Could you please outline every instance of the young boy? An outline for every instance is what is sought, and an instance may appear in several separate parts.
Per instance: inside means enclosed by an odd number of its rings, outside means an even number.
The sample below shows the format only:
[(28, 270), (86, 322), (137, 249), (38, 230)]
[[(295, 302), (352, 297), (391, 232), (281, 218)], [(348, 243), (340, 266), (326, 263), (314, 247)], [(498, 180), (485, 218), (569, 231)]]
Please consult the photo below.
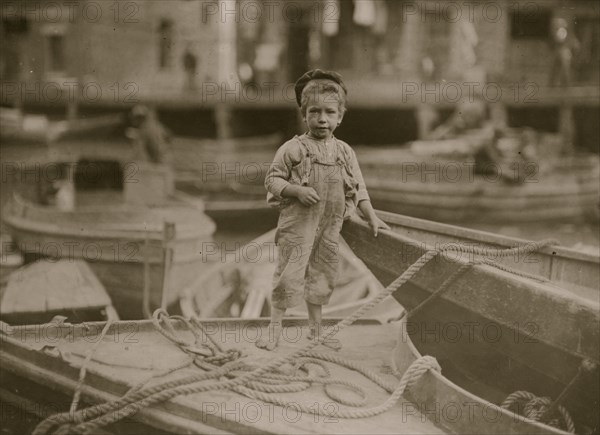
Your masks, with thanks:
[(346, 109), (346, 88), (339, 74), (316, 69), (306, 73), (297, 81), (295, 87), (296, 99), (308, 130), (305, 134), (293, 138), (279, 148), (266, 176), (267, 201), (272, 205), (281, 208), (275, 240), (278, 247), (278, 263), (274, 276), (274, 286), (272, 294), (272, 314), (267, 336), (258, 340), (256, 346), (272, 351), (277, 345), (282, 329), (282, 320), (286, 310), (301, 303), (302, 299), (306, 300), (309, 318), (309, 338), (319, 339), (321, 323), (321, 306), (328, 303), (336, 281), (338, 261), (338, 241), (343, 221), (359, 208), (377, 237), (378, 228), (389, 229), (387, 225), (376, 216), (370, 202), (355, 154), (348, 144), (335, 138), (332, 134), (341, 123)]

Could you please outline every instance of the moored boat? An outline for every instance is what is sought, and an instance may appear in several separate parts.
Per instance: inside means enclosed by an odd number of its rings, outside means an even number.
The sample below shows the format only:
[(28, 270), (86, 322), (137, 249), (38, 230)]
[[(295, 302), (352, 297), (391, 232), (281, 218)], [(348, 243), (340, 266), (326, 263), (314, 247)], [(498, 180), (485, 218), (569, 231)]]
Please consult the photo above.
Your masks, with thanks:
[(174, 158), (173, 166), (176, 174), (176, 183), (178, 188), (184, 188), (191, 185), (206, 192), (225, 191), (229, 190), (231, 184), (256, 185), (262, 185), (266, 171), (277, 149), (283, 142), (281, 134), (270, 134), (270, 135), (223, 139), (200, 139), (184, 137), (175, 137), (172, 142), (172, 147)]
[(115, 320), (119, 319), (111, 300), (103, 286), (85, 261), (81, 260), (60, 260), (40, 261), (21, 267), (10, 275), (0, 301), (0, 319), (12, 325), (19, 324), (41, 324), (50, 322), (55, 316), (61, 316), (73, 323), (78, 323), (90, 321)]
[[(550, 245), (545, 247), (535, 242), (516, 243), (508, 238), (484, 238), (485, 234), (475, 231), (452, 232), (453, 226), (442, 229), (440, 225), (381, 214), (391, 224), (396, 232), (384, 231), (374, 240), (365, 224), (355, 219), (344, 226), (342, 234), (350, 246), (384, 285), (388, 285), (417, 261), (422, 260), (415, 275), (392, 295), (407, 309), (406, 336), (417, 353), (433, 355), (439, 362), (445, 377), (436, 377), (414, 398), (425, 406), (437, 403), (442, 407), (453, 401), (462, 413), (467, 413), (468, 401), (475, 396), (493, 404), (522, 400), (519, 409), (527, 408), (540, 419), (548, 407), (563, 406), (572, 417), (578, 434), (598, 429), (598, 380), (600, 313), (598, 286), (599, 256)], [(497, 249), (483, 249), (490, 245), (506, 248), (504, 262), (494, 262), (501, 256)], [(408, 355), (401, 367), (410, 363), (412, 357), (404, 350), (396, 353), (397, 361)], [(427, 252), (430, 257), (428, 262), (421, 257)], [(464, 425), (459, 432), (469, 430)]]
[[(525, 162), (519, 165), (499, 166), (491, 164), (496, 172), (488, 174), (478, 173), (473, 158), (428, 157), (417, 155), (406, 149), (364, 149), (357, 152), (362, 171), (374, 206), (381, 210), (448, 223), (473, 222), (493, 223), (524, 222), (580, 221), (591, 218), (597, 220), (600, 194), (600, 167), (597, 156), (592, 155), (564, 157), (551, 163)], [(520, 183), (505, 182), (502, 175), (521, 179)]]
[[(49, 416), (33, 433), (40, 435), (78, 419), (79, 429), (95, 432), (104, 429), (121, 433), (160, 432), (177, 433), (239, 433), (251, 431), (270, 433), (368, 433), (376, 428), (379, 433), (565, 434), (562, 430), (525, 418), (493, 404), (451, 382), (432, 357), (421, 357), (407, 333), (406, 321), (384, 325), (361, 320), (337, 331), (336, 336), (344, 345), (339, 352), (313, 350), (314, 343), (306, 341), (307, 326), (305, 321), (285, 321), (281, 345), (274, 353), (257, 349), (252, 341), (267, 333), (266, 320), (191, 320), (186, 322), (171, 317), (168, 325), (159, 315), (154, 321), (91, 323), (85, 328), (79, 325), (47, 325), (43, 331), (37, 325), (13, 327), (2, 323), (0, 358), (2, 364), (0, 397), (7, 405), (29, 409), (46, 409), (50, 400), (53, 412), (64, 412), (56, 416), (41, 415), (37, 421)], [(91, 407), (77, 409), (79, 399)], [(347, 389), (343, 394), (334, 390)]]
[(216, 140), (179, 137), (174, 138), (172, 146), (174, 156), (175, 184), (179, 191), (200, 198), (204, 201), (206, 214), (216, 221), (220, 228), (233, 228), (243, 223), (267, 230), (276, 225), (277, 211), (266, 204), (266, 192), (263, 185), (265, 175), (277, 148), (283, 142), (280, 133), (262, 136)]
[[(188, 317), (196, 315), (202, 318), (217, 318), (236, 317), (247, 318), (266, 317), (270, 315), (270, 293), (272, 289), (272, 280), (277, 262), (277, 248), (274, 241), (276, 230), (272, 230), (243, 246), (235, 252), (212, 254), (219, 257), (216, 264), (197, 278), (194, 282), (181, 292), (180, 304), (182, 313)], [(323, 307), (323, 315), (331, 317), (342, 317), (350, 314), (363, 304), (377, 295), (382, 288), (378, 281), (342, 240), (339, 251), (340, 260), (337, 283), (329, 304)], [(384, 322), (399, 316), (402, 310), (398, 305), (379, 306), (375, 312), (370, 312), (370, 319), (375, 317)], [(307, 313), (301, 307), (288, 311), (288, 315), (306, 317)]]
[[(384, 284), (396, 282), (376, 297), (380, 300), (390, 293), (408, 309), (400, 322), (384, 324), (355, 321), (368, 313), (369, 304), (341, 322), (328, 321), (325, 339), (335, 336), (343, 344), (342, 351), (311, 353), (316, 343), (305, 343), (306, 321), (287, 319), (279, 348), (273, 354), (255, 348), (253, 342), (266, 332), (266, 320), (185, 320), (156, 311), (154, 322), (124, 322), (94, 325), (94, 342), (101, 342), (88, 364), (89, 380), (77, 389), (77, 372), (82, 370), (86, 331), (63, 324), (50, 352), (34, 326), (11, 328), (3, 324), (1, 356), (4, 396), (18, 404), (14, 389), (27, 383), (29, 391), (52, 389), (66, 398), (79, 390), (88, 403), (112, 401), (112, 405), (81, 410), (79, 416), (98, 417), (88, 429), (129, 416), (135, 431), (141, 423), (160, 430), (196, 432), (232, 431), (351, 433), (373, 430), (397, 433), (550, 434), (565, 433), (565, 429), (588, 434), (597, 428), (599, 301), (579, 295), (573, 286), (593, 286), (570, 273), (579, 259), (568, 249), (534, 245), (516, 248), (508, 238), (485, 240), (479, 231), (456, 232), (453, 251), (471, 255), (466, 257), (441, 254), (456, 228), (383, 216), (397, 232), (381, 231), (376, 240), (364, 223), (356, 219), (346, 223), (342, 234), (354, 251)], [(333, 377), (353, 381), (341, 404), (310, 386), (306, 391), (281, 395), (282, 391), (300, 391), (291, 385), (276, 386), (272, 383), (292, 381), (271, 371), (280, 365), (289, 376), (289, 362), (305, 365), (304, 357), (322, 359)], [(492, 265), (479, 244), (512, 247), (502, 253), (537, 259), (561, 258), (553, 266), (564, 270), (560, 283), (548, 282), (537, 270), (512, 272), (504, 265)], [(367, 385), (361, 375), (345, 369), (361, 363), (382, 379), (383, 390)], [(134, 331), (136, 341), (112, 340), (112, 336), (123, 330)], [(238, 363), (241, 351), (250, 367), (234, 372), (228, 371)], [(280, 413), (292, 408), (297, 411), (293, 422)], [(315, 365), (310, 376), (327, 385)], [(324, 417), (335, 418), (336, 425), (325, 424)], [(70, 423), (68, 413), (55, 422)], [(324, 403), (333, 404), (329, 412), (318, 405)], [(399, 392), (407, 382), (410, 386), (402, 397)], [(406, 237), (401, 231), (411, 232), (419, 238)], [(528, 417), (518, 415), (524, 404)], [(251, 414), (242, 414), (249, 405), (254, 407)], [(219, 389), (219, 400), (215, 401), (213, 389)], [(428, 251), (428, 262), (419, 257)], [(151, 411), (140, 404), (154, 405)], [(255, 381), (258, 377), (271, 386)], [(333, 360), (345, 366), (330, 365)], [(544, 415), (550, 409), (550, 420)]]
[[(581, 250), (571, 247), (562, 246), (558, 243), (550, 246), (544, 246), (535, 252), (531, 252), (526, 255), (517, 255), (505, 257), (499, 256), (497, 252), (491, 252), (483, 256), (468, 254), (463, 255), (464, 259), (485, 259), (492, 260), (511, 268), (522, 272), (537, 275), (544, 278), (555, 285), (560, 285), (561, 289), (596, 302), (600, 301), (600, 248)], [(397, 234), (414, 239), (425, 245), (436, 247), (453, 244), (469, 247), (494, 248), (499, 250), (513, 248), (517, 246), (532, 246), (534, 241), (447, 224), (381, 211), (377, 213), (391, 228)]]
[(48, 176), (37, 177), (35, 186), (22, 186), (26, 197), (17, 194), (3, 211), (3, 222), (21, 251), (30, 259), (45, 257), (80, 259), (86, 260), (106, 288), (122, 318), (140, 318), (155, 306), (174, 304), (178, 299), (178, 291), (192, 280), (203, 265), (202, 254), (203, 244), (211, 242), (216, 225), (203, 212), (202, 200), (184, 201), (174, 195), (172, 173), (163, 166), (133, 162), (129, 162), (125, 168), (117, 161), (80, 160), (62, 171), (60, 165), (54, 164), (53, 168), (68, 175), (57, 178), (60, 186), (55, 194), (46, 194), (54, 183), (48, 183)]

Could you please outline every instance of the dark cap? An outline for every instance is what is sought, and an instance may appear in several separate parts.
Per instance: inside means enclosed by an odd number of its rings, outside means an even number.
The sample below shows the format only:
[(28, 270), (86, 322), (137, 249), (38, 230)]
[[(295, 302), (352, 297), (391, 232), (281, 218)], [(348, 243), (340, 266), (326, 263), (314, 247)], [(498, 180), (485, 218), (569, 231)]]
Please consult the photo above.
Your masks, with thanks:
[(295, 93), (298, 106), (301, 106), (301, 100), (302, 92), (306, 85), (312, 80), (329, 80), (334, 82), (338, 84), (343, 90), (347, 96), (347, 89), (342, 79), (341, 75), (335, 72), (331, 71), (324, 71), (319, 69), (315, 69), (308, 72), (303, 75), (296, 81), (295, 86)]

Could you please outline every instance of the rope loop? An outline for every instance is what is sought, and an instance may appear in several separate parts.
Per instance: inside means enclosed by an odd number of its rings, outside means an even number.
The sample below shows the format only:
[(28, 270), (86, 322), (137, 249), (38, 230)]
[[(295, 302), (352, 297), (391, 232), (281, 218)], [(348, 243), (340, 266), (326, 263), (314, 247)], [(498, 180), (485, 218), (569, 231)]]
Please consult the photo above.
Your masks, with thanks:
[(568, 411), (560, 404), (557, 409), (560, 415), (546, 421), (541, 421), (541, 418), (552, 404), (552, 400), (548, 397), (539, 397), (532, 393), (527, 391), (520, 390), (512, 393), (502, 402), (501, 408), (511, 411), (535, 421), (538, 421), (571, 433), (575, 433), (575, 425)]
[(426, 372), (430, 370), (435, 371), (441, 373), (441, 367), (435, 358), (426, 354), (425, 356), (422, 356), (413, 362), (402, 376), (400, 383), (406, 383), (406, 388), (409, 389), (414, 386), (417, 382)]

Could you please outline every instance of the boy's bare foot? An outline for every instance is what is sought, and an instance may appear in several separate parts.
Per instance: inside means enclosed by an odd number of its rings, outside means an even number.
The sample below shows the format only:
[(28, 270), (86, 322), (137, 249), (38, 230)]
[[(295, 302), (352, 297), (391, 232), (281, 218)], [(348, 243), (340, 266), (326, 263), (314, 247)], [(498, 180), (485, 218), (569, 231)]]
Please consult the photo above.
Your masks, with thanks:
[[(322, 328), (321, 324), (316, 323), (309, 325), (309, 330), (307, 338), (310, 340), (318, 341), (321, 337), (322, 333)], [(329, 338), (324, 341), (321, 344), (333, 350), (340, 350), (342, 347), (341, 342), (337, 339)]]
[(270, 323), (267, 329), (267, 337), (262, 337), (257, 340), (255, 344), (259, 348), (271, 351), (275, 349), (278, 345), (279, 339), (281, 335), (282, 329), (281, 323)]

